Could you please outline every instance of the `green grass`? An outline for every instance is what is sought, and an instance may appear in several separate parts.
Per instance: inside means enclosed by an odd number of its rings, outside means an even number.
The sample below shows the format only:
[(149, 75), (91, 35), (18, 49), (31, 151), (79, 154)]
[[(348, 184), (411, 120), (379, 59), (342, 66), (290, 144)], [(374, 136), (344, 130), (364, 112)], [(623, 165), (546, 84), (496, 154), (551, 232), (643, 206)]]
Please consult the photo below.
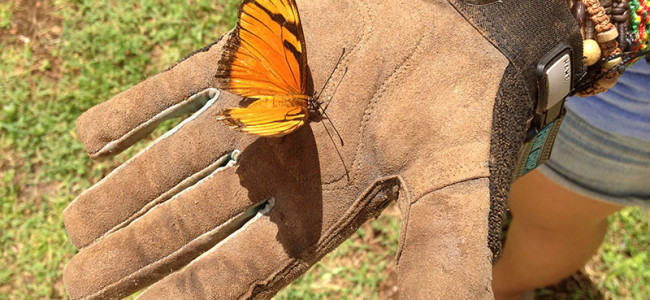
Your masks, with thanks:
[(648, 222), (648, 215), (637, 209), (628, 208), (610, 218), (610, 230), (603, 245), (599, 256), (602, 264), (594, 269), (596, 274), (603, 274), (604, 278), (599, 287), (608, 292), (614, 299), (626, 297), (633, 299), (650, 299), (650, 226)]
[(0, 28), (7, 29), (11, 28), (10, 27), (11, 20), (13, 9), (12, 11), (13, 5), (13, 1), (9, 1), (5, 3), (0, 3)]
[[(102, 162), (92, 162), (85, 154), (75, 132), (75, 119), (86, 109), (163, 70), (192, 51), (214, 40), (234, 24), (237, 0), (154, 1), (57, 0), (41, 2), (44, 6), (34, 11), (34, 0), (0, 2), (0, 171), (0, 245), (2, 249), (0, 260), (0, 299), (66, 298), (61, 278), (63, 266), (75, 253), (65, 234), (61, 218), (62, 209), (77, 195), (147, 143), (142, 143), (113, 159)], [(396, 281), (393, 259), (397, 246), (399, 219), (393, 207), (392, 213), (364, 225), (355, 236), (325, 258), (301, 278), (278, 295), (277, 299), (326, 299), (330, 298), (367, 299), (394, 297)], [(627, 209), (612, 218), (612, 231), (594, 265), (594, 272), (599, 288), (612, 298), (648, 298), (650, 282), (648, 247), (648, 222), (637, 209)], [(154, 137), (173, 125), (174, 121), (163, 124)]]

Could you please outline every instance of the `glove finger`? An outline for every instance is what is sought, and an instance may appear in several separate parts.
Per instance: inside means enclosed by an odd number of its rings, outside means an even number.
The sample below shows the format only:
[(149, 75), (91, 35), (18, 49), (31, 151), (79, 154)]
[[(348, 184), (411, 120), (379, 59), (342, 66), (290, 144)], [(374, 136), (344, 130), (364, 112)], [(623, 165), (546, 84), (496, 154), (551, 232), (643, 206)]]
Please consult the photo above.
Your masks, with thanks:
[(216, 120), (217, 114), (222, 108), (235, 106), (241, 98), (228, 94), (219, 94), (218, 90), (210, 89), (196, 95), (196, 97), (208, 98), (213, 95), (204, 108), (155, 141), (148, 147), (112, 172), (99, 182), (76, 198), (63, 212), (64, 223), (71, 242), (78, 248), (84, 247), (104, 235), (127, 225), (156, 205), (165, 201), (209, 174), (228, 161), (230, 154), (236, 149), (243, 149), (253, 138), (235, 132)]
[[(281, 184), (286, 178), (276, 174), (278, 161), (273, 158), (271, 144), (294, 149), (291, 154), (298, 160), (306, 158), (294, 144), (298, 143), (315, 152), (315, 146), (301, 142), (305, 133), (311, 134), (310, 129), (304, 128), (297, 132), (298, 140), (293, 135), (285, 140), (261, 139), (246, 147), (241, 155), (235, 156), (247, 163), (232, 168), (232, 163), (215, 171), (209, 176), (165, 202), (151, 209), (126, 226), (107, 235), (97, 242), (82, 249), (66, 266), (64, 278), (68, 291), (72, 298), (108, 298), (125, 296), (159, 279), (170, 272), (179, 268), (217, 243), (232, 232), (264, 205), (264, 201), (273, 195), (278, 187), (288, 188), (287, 183)], [(320, 181), (314, 179), (319, 169), (314, 155), (310, 155), (303, 166), (310, 170), (302, 176), (313, 184), (292, 181), (292, 192), (304, 188), (313, 191), (305, 195), (312, 195), (318, 191), (315, 185), (320, 186)], [(310, 201), (300, 201), (302, 209)], [(242, 172), (249, 175), (240, 178)], [(312, 228), (306, 225), (299, 228)]]
[(171, 68), (148, 79), (83, 113), (77, 120), (77, 131), (80, 139), (90, 157), (94, 159), (112, 156), (122, 151), (152, 132), (159, 123), (165, 120), (198, 110), (206, 102), (201, 102), (202, 98), (191, 98), (191, 96), (210, 87), (216, 87), (215, 77), (217, 64), (220, 57), (223, 40), (197, 52)]
[[(308, 126), (283, 140), (260, 139), (248, 146), (239, 156), (239, 164), (234, 167), (227, 167), (206, 178), (168, 201), (155, 207), (127, 226), (108, 235), (97, 242), (81, 250), (69, 263), (64, 274), (64, 281), (72, 298), (108, 298), (125, 296), (148, 285), (177, 270), (206, 251), (228, 256), (215, 267), (210, 259), (200, 258), (191, 271), (183, 272), (185, 280), (202, 272), (209, 272), (212, 279), (204, 283), (209, 286), (218, 278), (223, 281), (205, 291), (206, 298), (225, 298), (234, 293), (242, 293), (265, 278), (272, 278), (260, 291), (275, 291), (299, 275), (318, 259), (352, 234), (361, 223), (381, 211), (381, 207), (397, 196), (388, 194), (397, 180), (391, 178), (364, 193), (355, 201), (351, 194), (360, 195), (357, 189), (339, 189), (323, 191), (318, 157), (313, 134)], [(271, 197), (275, 204), (268, 216), (249, 219), (253, 213), (260, 210)], [(291, 273), (275, 277), (277, 273), (288, 268)], [(323, 205), (325, 197), (333, 198), (328, 201), (338, 205)], [(181, 283), (180, 279), (173, 279), (172, 287)], [(297, 163), (302, 167), (299, 171), (294, 168)]]
[(242, 190), (233, 168), (228, 165), (217, 170), (195, 187), (187, 189), (176, 197), (152, 209), (126, 227), (109, 234), (99, 241), (80, 250), (66, 266), (63, 278), (71, 299), (90, 298), (122, 298), (154, 282), (166, 273), (181, 267), (231, 233), (264, 205), (249, 202), (246, 191)]
[[(320, 203), (330, 203), (335, 200), (321, 199), (318, 193), (309, 193), (297, 199), (295, 194), (289, 193), (275, 197), (275, 206), (265, 215), (259, 214), (231, 236), (214, 247), (183, 268), (153, 285), (140, 295), (141, 299), (268, 299), (305, 272), (326, 254), (339, 245), (358, 229), (361, 224), (371, 218), (377, 216), (386, 205), (397, 197), (391, 188), (382, 189), (399, 183), (396, 178), (389, 178), (369, 189), (349, 206), (324, 206)], [(323, 198), (336, 196), (342, 191), (331, 191), (323, 193)]]

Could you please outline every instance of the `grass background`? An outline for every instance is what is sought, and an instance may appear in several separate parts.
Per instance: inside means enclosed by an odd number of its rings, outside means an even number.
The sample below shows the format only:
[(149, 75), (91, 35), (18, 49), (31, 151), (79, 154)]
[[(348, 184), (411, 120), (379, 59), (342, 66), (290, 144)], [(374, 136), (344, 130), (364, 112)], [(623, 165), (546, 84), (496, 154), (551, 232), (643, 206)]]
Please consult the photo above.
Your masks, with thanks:
[[(94, 163), (85, 154), (75, 134), (75, 120), (84, 110), (161, 71), (190, 52), (216, 39), (235, 23), (237, 0), (134, 1), (76, 0), (39, 1), (35, 0), (0, 0), (0, 247), (0, 299), (54, 299), (67, 298), (61, 277), (64, 265), (75, 253), (65, 234), (61, 218), (62, 211), (80, 192), (99, 180), (125, 159), (146, 145), (146, 141), (108, 161)], [(396, 298), (397, 294), (394, 259), (399, 231), (399, 218), (397, 208), (390, 206), (384, 215), (366, 224), (349, 240), (319, 263), (296, 282), (278, 294), (277, 299), (377, 299)], [(601, 250), (580, 274), (553, 287), (538, 291), (539, 298), (599, 299), (650, 299), (650, 269), (648, 221), (638, 209), (628, 208), (611, 218), (610, 231)], [(164, 123), (153, 136), (158, 136), (178, 121)]]

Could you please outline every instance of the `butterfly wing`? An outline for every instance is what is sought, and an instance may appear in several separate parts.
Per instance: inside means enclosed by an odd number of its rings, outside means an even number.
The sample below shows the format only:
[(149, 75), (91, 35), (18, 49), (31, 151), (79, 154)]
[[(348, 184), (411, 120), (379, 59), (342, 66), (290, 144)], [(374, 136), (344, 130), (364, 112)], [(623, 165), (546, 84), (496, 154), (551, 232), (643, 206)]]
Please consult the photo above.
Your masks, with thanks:
[(222, 89), (244, 97), (257, 98), (271, 96), (306, 95), (306, 73), (307, 63), (304, 36), (297, 8), (294, 0), (244, 0), (239, 10), (239, 20), (237, 25), (226, 44), (217, 72), (218, 87)]
[(264, 97), (252, 103), (247, 108), (233, 108), (222, 111), (218, 119), (222, 120), (234, 129), (250, 134), (271, 137), (276, 137), (285, 135), (293, 131), (301, 126), (306, 122), (309, 112), (305, 100), (291, 97)]
[(309, 98), (306, 94), (306, 75), (307, 63), (304, 36), (296, 5), (294, 0), (244, 0), (239, 10), (239, 22), (227, 42), (216, 75), (219, 88), (244, 97), (258, 99), (245, 108), (233, 108), (222, 111), (218, 118), (235, 129), (251, 134), (262, 136), (283, 136), (302, 126), (307, 121), (309, 114), (307, 103)]

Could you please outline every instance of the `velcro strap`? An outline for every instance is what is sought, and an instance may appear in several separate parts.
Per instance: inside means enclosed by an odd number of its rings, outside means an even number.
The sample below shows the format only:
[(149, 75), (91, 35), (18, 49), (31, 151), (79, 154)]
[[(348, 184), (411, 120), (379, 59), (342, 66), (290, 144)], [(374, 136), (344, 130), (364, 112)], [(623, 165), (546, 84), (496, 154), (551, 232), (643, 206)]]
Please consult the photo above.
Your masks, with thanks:
[(553, 145), (566, 111), (563, 110), (560, 116), (540, 130), (537, 133), (532, 139), (525, 141), (520, 150), (513, 174), (514, 179), (522, 176), (531, 171), (549, 159)]

